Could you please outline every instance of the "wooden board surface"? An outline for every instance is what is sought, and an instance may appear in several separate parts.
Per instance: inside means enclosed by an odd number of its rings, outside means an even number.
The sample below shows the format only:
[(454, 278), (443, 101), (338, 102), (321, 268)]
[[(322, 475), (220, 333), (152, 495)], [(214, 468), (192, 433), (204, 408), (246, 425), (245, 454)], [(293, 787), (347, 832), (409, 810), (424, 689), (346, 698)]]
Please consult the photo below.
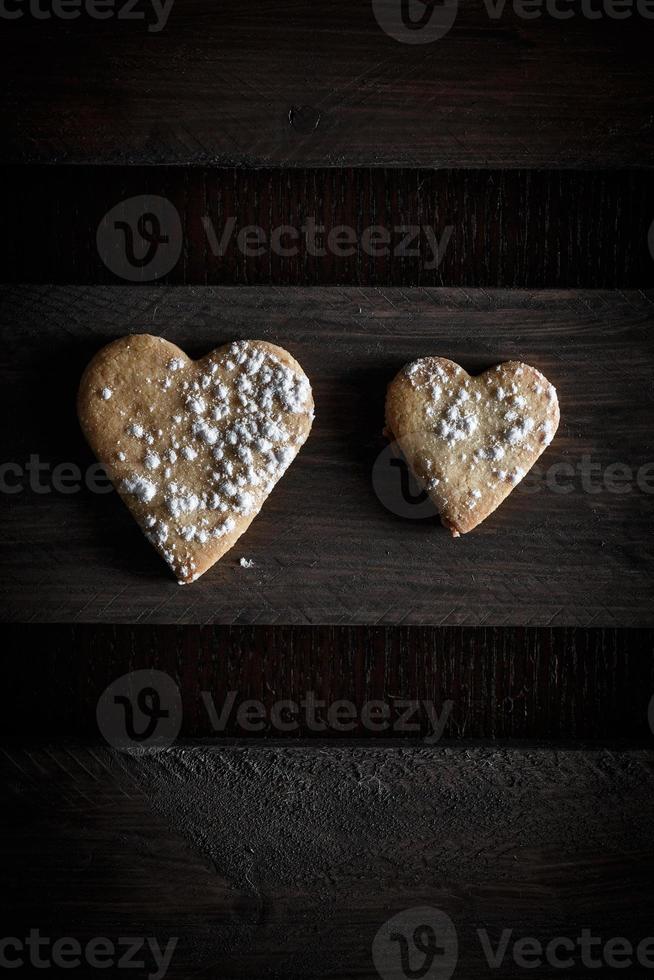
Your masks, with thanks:
[[(4, 433), (3, 457), (24, 467), (33, 453), (49, 466), (72, 461), (86, 471), (93, 461), (83, 444), (74, 415), (75, 389), (84, 363), (104, 342), (127, 332), (158, 332), (198, 355), (236, 337), (261, 337), (286, 346), (302, 362), (314, 385), (318, 419), (309, 442), (244, 539), (218, 566), (190, 588), (179, 589), (113, 494), (34, 492), (29, 486), (5, 498), (2, 565), (3, 619), (21, 621), (432, 624), (652, 625), (652, 494), (635, 483), (636, 471), (653, 460), (651, 358), (653, 305), (648, 295), (594, 292), (497, 292), (450, 290), (129, 288), (45, 287), (8, 288), (3, 299), (2, 401), (5, 417), (13, 421)], [(453, 541), (434, 518), (410, 519), (396, 515), (399, 482), (374, 492), (371, 471), (385, 444), (381, 435), (385, 386), (403, 363), (430, 352), (448, 355), (474, 373), (502, 360), (520, 357), (542, 369), (559, 390), (563, 421), (537, 482), (516, 491), (495, 515), (470, 536)], [(632, 476), (616, 493), (605, 489), (606, 468), (616, 462), (632, 467)], [(551, 464), (571, 465), (564, 492), (554, 492)], [(577, 468), (586, 458), (595, 469), (587, 479)], [(252, 569), (238, 567), (241, 555), (255, 561)]]
[[(157, 670), (169, 690), (177, 689), (181, 708), (179, 733), (182, 738), (320, 740), (366, 739), (369, 745), (383, 738), (414, 744), (417, 738), (433, 738), (435, 730), (449, 740), (534, 739), (558, 746), (579, 739), (650, 747), (654, 728), (654, 629), (577, 628), (314, 626), (195, 626), (75, 624), (3, 626), (0, 688), (8, 693), (0, 713), (0, 736), (17, 739), (74, 737), (98, 738), (97, 705), (104, 691), (117, 680), (137, 671)], [(243, 720), (242, 707), (253, 700), (260, 705), (261, 718), (252, 725)], [(382, 729), (365, 714), (371, 702), (383, 704)], [(282, 702), (292, 702), (280, 725), (276, 711)], [(335, 716), (333, 706), (346, 701), (347, 718)], [(315, 716), (305, 708), (310, 696), (316, 704)], [(24, 656), (33, 648), (39, 656)]]
[[(654, 285), (654, 186), (647, 170), (526, 170), (322, 169), (264, 169), (63, 165), (1, 168), (0, 222), (12, 231), (0, 241), (0, 256), (4, 282), (120, 284), (121, 276), (173, 284), (276, 285), (454, 286), (516, 288), (641, 288)], [(149, 264), (128, 264), (126, 230), (108, 233), (120, 202), (140, 200), (143, 210), (158, 215), (161, 235), (169, 236), (172, 258), (162, 266), (157, 250)], [(137, 212), (129, 214), (136, 256), (143, 256), (149, 243), (139, 235)], [(339, 227), (351, 228), (351, 244), (339, 251), (330, 242)], [(256, 226), (261, 245), (244, 250), (242, 235)], [(387, 244), (370, 246), (370, 227), (386, 237)], [(96, 241), (99, 227), (106, 233), (101, 252)]]
[[(129, 755), (75, 742), (34, 742), (23, 747), (4, 742), (0, 748), (0, 776), (6, 788), (0, 820), (6, 935), (24, 937), (34, 927), (47, 937), (73, 936), (83, 943), (93, 937), (155, 937), (161, 946), (178, 937), (167, 980), (313, 977), (379, 979), (371, 947), (378, 931), (393, 914), (427, 905), (449, 916), (458, 937), (457, 977), (497, 977), (484, 957), (478, 930), (485, 929), (495, 947), (505, 929), (544, 942), (563, 935), (574, 941), (585, 928), (604, 941), (623, 936), (635, 945), (651, 935), (654, 796), (651, 750), (544, 750), (535, 746), (435, 748), (265, 746), (222, 748), (192, 745)], [(526, 976), (508, 952), (500, 975)], [(537, 974), (549, 978), (562, 973), (547, 962)], [(577, 951), (573, 976), (586, 976)]]
[(380, 6), (396, 18), (399, 3), (289, 0), (274, 4), (259, 0), (244, 5), (236, 0), (176, 0), (164, 29), (149, 33), (146, 23), (124, 19), (2, 19), (1, 30), (3, 161), (13, 162), (171, 163), (311, 166), (544, 167), (652, 166), (654, 155), (651, 51), (654, 22), (635, 13), (625, 18), (582, 16), (579, 3), (564, 5), (563, 20), (543, 11), (519, 18), (510, 4), (498, 5), (499, 17), (489, 16), (490, 5), (461, 0), (451, 31), (432, 44), (403, 43), (383, 30), (373, 11)]

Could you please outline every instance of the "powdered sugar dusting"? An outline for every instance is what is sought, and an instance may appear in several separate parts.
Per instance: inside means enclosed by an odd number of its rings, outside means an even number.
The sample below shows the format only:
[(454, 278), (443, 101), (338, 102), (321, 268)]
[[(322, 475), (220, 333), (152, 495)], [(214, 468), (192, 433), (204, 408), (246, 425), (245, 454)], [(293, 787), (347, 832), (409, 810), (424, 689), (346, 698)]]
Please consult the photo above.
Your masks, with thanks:
[(526, 437), (534, 427), (534, 420), (528, 416), (519, 420), (516, 424), (511, 426), (506, 432), (506, 439), (510, 446), (514, 446), (524, 441)]
[(134, 496), (143, 503), (149, 502), (157, 495), (157, 486), (150, 480), (143, 476), (136, 475), (123, 479), (122, 487), (125, 492)]

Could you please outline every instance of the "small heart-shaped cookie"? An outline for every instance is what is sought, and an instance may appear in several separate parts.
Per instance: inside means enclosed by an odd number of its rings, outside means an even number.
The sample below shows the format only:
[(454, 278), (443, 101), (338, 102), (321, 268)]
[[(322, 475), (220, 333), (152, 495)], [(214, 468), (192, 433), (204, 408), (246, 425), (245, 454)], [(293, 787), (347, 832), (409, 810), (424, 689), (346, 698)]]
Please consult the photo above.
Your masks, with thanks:
[(441, 357), (426, 357), (405, 366), (388, 387), (386, 402), (387, 435), (395, 441), (414, 473), (437, 507), (443, 524), (456, 536), (470, 531), (494, 511), (526, 474), (553, 438), (559, 423), (559, 410), (556, 390), (538, 370), (520, 362), (505, 362), (473, 378), (455, 362)]
[(309, 379), (287, 351), (263, 341), (242, 341), (217, 349), (199, 361), (192, 361), (178, 347), (156, 336), (138, 335), (121, 338), (102, 349), (92, 360), (81, 379), (77, 410), (85, 436), (141, 528), (184, 585), (195, 580), (226, 553), (254, 520), (264, 501), (305, 442), (311, 428), (314, 406)]

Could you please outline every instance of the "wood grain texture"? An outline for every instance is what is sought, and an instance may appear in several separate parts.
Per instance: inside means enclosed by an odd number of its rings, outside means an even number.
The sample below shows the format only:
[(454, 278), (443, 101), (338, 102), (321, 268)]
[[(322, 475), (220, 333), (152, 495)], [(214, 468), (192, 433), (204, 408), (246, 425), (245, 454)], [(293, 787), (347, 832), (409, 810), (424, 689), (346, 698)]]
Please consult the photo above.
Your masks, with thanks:
[[(99, 698), (110, 684), (129, 673), (153, 668), (168, 675), (178, 689), (182, 706), (181, 738), (266, 739), (395, 739), (410, 743), (434, 735), (435, 723), (428, 706), (447, 722), (441, 730), (446, 739), (539, 739), (561, 744), (571, 740), (599, 740), (651, 746), (653, 734), (648, 716), (650, 701), (654, 704), (654, 630), (479, 627), (234, 627), (110, 626), (96, 625), (4, 627), (1, 690), (8, 692), (0, 713), (0, 735), (13, 738), (98, 737), (96, 714)], [(244, 725), (238, 710), (251, 699), (263, 705), (263, 724)], [(368, 724), (363, 706), (381, 701), (389, 715), (383, 728)], [(334, 715), (333, 706), (344, 700), (353, 704), (352, 721)], [(284, 715), (286, 729), (277, 724), (274, 706), (289, 700), (295, 703)], [(311, 695), (316, 705), (315, 718), (302, 706)]]
[[(370, 951), (375, 933), (392, 914), (417, 906), (435, 906), (450, 915), (459, 936), (458, 977), (496, 977), (483, 957), (477, 930), (486, 928), (495, 946), (505, 928), (546, 941), (556, 936), (577, 937), (583, 927), (606, 940), (620, 935), (635, 943), (651, 934), (654, 800), (651, 751), (563, 750), (555, 753), (534, 747), (489, 748), (289, 747), (220, 748), (193, 745), (131, 756), (76, 742), (33, 743), (23, 747), (4, 742), (0, 754), (0, 776), (6, 789), (0, 821), (7, 934), (21, 936), (36, 926), (46, 936), (155, 936), (162, 946), (172, 934), (179, 940), (167, 977), (172, 980), (202, 977), (378, 978)], [(521, 977), (527, 973), (508, 958), (501, 976)], [(562, 972), (546, 965), (538, 974), (552, 978)], [(566, 975), (588, 975), (581, 967)]]
[(369, 2), (288, 0), (272, 5), (261, 0), (244, 5), (234, 0), (177, 0), (164, 30), (151, 34), (144, 23), (115, 20), (2, 20), (0, 62), (3, 66), (2, 120), (5, 162), (173, 163), (300, 166), (554, 167), (651, 166), (654, 159), (651, 44), (654, 22), (637, 15), (625, 20), (581, 17), (578, 4), (572, 5), (573, 19), (559, 20), (545, 13), (535, 19), (518, 18), (509, 4), (495, 20), (483, 4), (462, 0), (451, 32), (437, 42), (423, 45), (399, 43), (380, 28)]
[[(125, 774), (120, 758), (100, 747), (84, 747), (69, 742), (22, 746), (6, 741), (0, 747), (0, 777), (3, 792), (2, 833), (3, 892), (1, 902), (5, 935), (25, 938), (32, 928), (53, 939), (72, 936), (84, 945), (94, 937), (106, 936), (116, 943), (121, 936), (153, 936), (165, 947), (170, 936), (179, 937), (173, 960), (177, 977), (201, 976), (256, 913), (256, 904), (237, 894), (230, 883), (220, 875), (208, 855), (194, 849), (148, 806), (141, 792)], [(103, 969), (104, 976), (119, 977), (125, 970)], [(70, 971), (52, 967), (49, 975), (61, 976)], [(29, 965), (14, 971), (17, 976), (28, 975)], [(149, 956), (147, 974), (155, 971)]]
[[(0, 221), (12, 231), (0, 243), (4, 282), (118, 283), (120, 272), (103, 264), (95, 237), (105, 215), (121, 201), (147, 195), (168, 200), (179, 217), (181, 231), (176, 263), (165, 275), (166, 283), (232, 285), (387, 285), (534, 288), (580, 287), (585, 288), (645, 287), (654, 285), (654, 260), (647, 238), (654, 216), (654, 186), (647, 170), (576, 171), (373, 169), (292, 169), (286, 170), (189, 167), (59, 167), (5, 167), (0, 174)], [(353, 230), (351, 254), (340, 255), (327, 246), (335, 230), (345, 225)], [(260, 254), (245, 254), (238, 237), (255, 225), (262, 231)], [(371, 247), (365, 236), (368, 228), (384, 229), (389, 245)], [(270, 243), (275, 229), (286, 228), (281, 250)], [(162, 218), (161, 233), (175, 236), (168, 214)], [(159, 267), (143, 267), (142, 281), (152, 278)], [(308, 230), (311, 218), (318, 229), (315, 248)], [(437, 261), (434, 257), (434, 242), (444, 243)], [(141, 237), (136, 235), (136, 251), (143, 253)], [(207, 221), (215, 238), (206, 233)]]
[[(35, 452), (44, 463), (75, 462), (85, 470), (93, 461), (83, 446), (74, 414), (75, 389), (85, 361), (104, 343), (131, 330), (160, 333), (198, 356), (234, 337), (260, 337), (284, 345), (302, 363), (314, 386), (317, 416), (311, 439), (238, 548), (192, 588), (179, 589), (113, 494), (35, 492), (29, 486), (7, 497), (2, 564), (2, 607), (4, 620), (101, 622), (566, 625), (654, 625), (652, 597), (652, 491), (634, 484), (636, 470), (652, 462), (651, 298), (638, 293), (397, 290), (154, 288), (54, 288), (45, 286), (7, 289), (3, 302), (1, 390), (5, 416), (16, 421), (5, 433), (4, 459), (24, 465)], [(571, 464), (562, 492), (556, 492), (552, 470), (521, 486), (489, 521), (468, 537), (454, 542), (434, 518), (401, 518), (393, 508), (406, 503), (395, 467), (376, 494), (370, 473), (385, 444), (381, 436), (385, 386), (403, 363), (430, 352), (447, 355), (474, 373), (502, 360), (522, 358), (542, 369), (559, 390), (563, 422), (543, 464)], [(616, 462), (632, 468), (631, 480), (612, 493), (593, 481)], [(589, 479), (580, 472), (585, 457), (595, 468)], [(239, 568), (241, 554), (255, 561), (252, 569)]]

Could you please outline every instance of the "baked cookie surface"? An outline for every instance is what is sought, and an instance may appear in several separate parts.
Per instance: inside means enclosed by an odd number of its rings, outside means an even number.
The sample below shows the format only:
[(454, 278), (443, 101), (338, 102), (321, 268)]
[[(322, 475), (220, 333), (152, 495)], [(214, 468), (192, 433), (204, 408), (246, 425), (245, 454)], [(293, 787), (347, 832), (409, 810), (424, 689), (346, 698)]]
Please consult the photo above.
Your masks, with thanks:
[(172, 569), (181, 585), (194, 581), (226, 553), (249, 526), (309, 435), (315, 411), (310, 383), (297, 361), (286, 350), (263, 341), (239, 341), (215, 350), (196, 362), (171, 342), (149, 335), (131, 335), (113, 342), (98, 352), (86, 369), (81, 380), (77, 404), (79, 420), (87, 440), (146, 536)]
[(551, 441), (558, 427), (560, 415), (556, 389), (537, 369), (518, 361), (505, 362), (477, 376), (471, 376), (455, 362), (441, 357), (426, 357), (406, 365), (389, 385), (386, 400), (387, 435), (394, 440), (415, 475), (437, 507), (443, 524), (456, 536), (472, 530), (494, 511), (526, 474)]

